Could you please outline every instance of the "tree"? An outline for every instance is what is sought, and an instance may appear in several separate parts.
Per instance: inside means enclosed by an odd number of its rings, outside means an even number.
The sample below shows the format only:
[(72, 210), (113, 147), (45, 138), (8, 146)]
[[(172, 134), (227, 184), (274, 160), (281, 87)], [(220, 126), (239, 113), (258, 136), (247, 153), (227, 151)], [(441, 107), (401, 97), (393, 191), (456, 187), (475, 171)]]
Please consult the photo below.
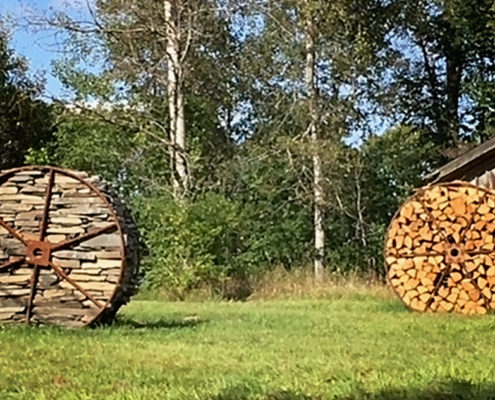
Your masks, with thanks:
[(367, 71), (380, 44), (378, 24), (380, 11), (378, 2), (369, 1), (365, 4), (370, 13), (358, 13), (364, 3), (341, 1), (331, 3), (315, 0), (300, 2), (286, 0), (282, 2), (250, 2), (243, 15), (244, 20), (258, 20), (256, 27), (244, 40), (246, 73), (253, 77), (249, 91), (249, 108), (255, 129), (249, 140), (265, 144), (270, 151), (286, 153), (287, 171), (296, 169), (299, 183), (293, 197), (302, 197), (304, 203), (313, 207), (314, 248), (313, 259), (316, 280), (322, 280), (325, 255), (325, 212), (333, 207), (333, 199), (340, 184), (340, 167), (337, 162), (342, 146), (341, 142), (361, 120), (358, 99), (367, 84), (360, 84), (369, 75)]
[[(377, 109), (390, 107), (393, 90), (404, 90), (397, 71), (404, 65), (392, 63), (393, 50), (387, 36), (402, 29), (395, 2), (344, 0), (267, 1), (241, 0), (217, 1), (144, 0), (138, 8), (131, 0), (97, 1), (88, 24), (59, 13), (47, 22), (66, 33), (68, 54), (57, 64), (57, 73), (74, 94), (57, 125), (55, 160), (63, 165), (97, 172), (113, 182), (134, 205), (149, 253), (145, 262), (152, 282), (177, 286), (182, 291), (206, 284), (221, 287), (226, 280), (280, 265), (288, 269), (312, 263), (317, 281), (322, 278), (324, 265), (338, 271), (378, 269), (382, 238), (390, 215), (411, 187), (420, 183), (422, 173), (432, 165), (438, 153), (431, 143), (431, 129), (418, 129), (420, 112), (408, 114), (414, 123), (397, 127), (378, 137), (369, 123), (377, 114)], [(402, 106), (397, 114), (406, 110), (408, 96), (394, 100)], [(357, 149), (355, 139), (362, 138), (364, 144)], [(385, 79), (393, 70), (395, 81)], [(96, 66), (88, 71), (88, 62)]]
[[(185, 2), (181, 2), (177, 0), (164, 0), (164, 18), (166, 33), (166, 50), (168, 78), (167, 86), (169, 109), (169, 133), (172, 146), (170, 146), (170, 152), (172, 175), (172, 185), (176, 198), (181, 193), (186, 193), (188, 186), (189, 175), (187, 171), (186, 159), (185, 155), (186, 151), (185, 100), (183, 85), (184, 74), (181, 60), (187, 56), (187, 50), (186, 45), (182, 45), (184, 53), (181, 53), (180, 41), (181, 37), (181, 15), (185, 7), (188, 7)], [(188, 30), (190, 34), (193, 27), (189, 25)], [(185, 12), (192, 12), (189, 9)]]
[[(227, 20), (219, 13), (216, 1), (148, 0), (138, 7), (130, 0), (96, 1), (87, 21), (76, 20), (64, 13), (56, 13), (37, 22), (42, 27), (51, 27), (66, 35), (66, 57), (58, 62), (57, 71), (61, 79), (74, 93), (74, 101), (87, 111), (99, 111), (109, 105), (119, 111), (115, 113), (104, 113), (104, 121), (144, 134), (168, 160), (170, 189), (178, 200), (194, 194), (194, 186), (203, 184), (219, 160), (228, 157), (232, 144), (221, 114), (234, 107), (228, 96), (228, 86), (231, 82), (230, 39)], [(88, 60), (93, 60), (97, 72), (87, 70)], [(84, 107), (96, 101), (100, 107)], [(98, 113), (93, 112), (95, 119)]]
[(42, 84), (29, 77), (26, 61), (16, 56), (8, 46), (8, 34), (4, 31), (0, 31), (0, 145), (2, 149), (2, 158), (0, 162), (0, 168), (7, 168), (22, 165), (30, 149), (38, 149), (46, 145), (52, 138), (53, 128), (52, 107), (41, 100)]
[(319, 115), (318, 94), (316, 85), (316, 52), (315, 45), (318, 38), (314, 18), (310, 10), (306, 16), (305, 27), (305, 33), (306, 69), (305, 73), (306, 79), (306, 88), (308, 96), (308, 108), (310, 115), (310, 124), (309, 129), (311, 140), (314, 150), (312, 155), (313, 165), (314, 227), (314, 245), (315, 249), (314, 262), (314, 268), (315, 280), (322, 282), (324, 273), (325, 241), (324, 218), (324, 210), (325, 198), (323, 188), (322, 163), (321, 157), (316, 149), (320, 136), (320, 124), (321, 116)]
[(413, 124), (425, 131), (436, 144), (445, 147), (457, 147), (462, 142), (489, 136), (493, 117), (490, 110), (492, 83), (494, 76), (493, 64), (495, 60), (493, 45), (495, 38), (495, 32), (490, 25), (493, 13), (493, 0), (460, 1), (456, 0), (423, 0), (419, 1), (397, 0), (392, 3), (396, 13), (389, 18), (390, 31), (389, 50), (386, 54), (390, 67), (383, 90), (391, 89), (392, 106), (387, 110), (396, 116), (399, 122), (405, 124)]

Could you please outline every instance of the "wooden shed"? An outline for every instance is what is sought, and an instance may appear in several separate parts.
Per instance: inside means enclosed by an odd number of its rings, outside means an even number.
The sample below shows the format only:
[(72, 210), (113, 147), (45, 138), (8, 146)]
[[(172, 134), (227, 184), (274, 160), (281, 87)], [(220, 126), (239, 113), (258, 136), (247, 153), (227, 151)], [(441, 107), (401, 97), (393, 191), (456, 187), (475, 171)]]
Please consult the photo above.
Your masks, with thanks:
[(426, 182), (431, 183), (449, 182), (456, 180), (468, 181), (476, 185), (482, 186), (491, 189), (495, 189), (495, 138), (493, 138), (467, 152), (434, 171), (425, 178)]

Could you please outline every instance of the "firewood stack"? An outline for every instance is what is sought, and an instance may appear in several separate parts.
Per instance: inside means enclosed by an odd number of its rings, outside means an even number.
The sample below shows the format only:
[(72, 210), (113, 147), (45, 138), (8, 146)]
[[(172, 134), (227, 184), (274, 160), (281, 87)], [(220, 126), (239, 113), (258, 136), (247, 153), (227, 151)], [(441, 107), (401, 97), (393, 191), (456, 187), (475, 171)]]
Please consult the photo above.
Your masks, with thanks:
[(78, 327), (109, 321), (129, 298), (135, 289), (139, 255), (139, 247), (136, 228), (126, 208), (101, 180), (83, 173), (48, 167), (25, 167), (0, 173), (0, 323), (39, 323)]
[(409, 308), (415, 311), (457, 312), (465, 314), (484, 314), (495, 308), (495, 192), (465, 182), (453, 182), (419, 189), (399, 210), (393, 219), (388, 229), (385, 246), (385, 258), (388, 281), (396, 293)]

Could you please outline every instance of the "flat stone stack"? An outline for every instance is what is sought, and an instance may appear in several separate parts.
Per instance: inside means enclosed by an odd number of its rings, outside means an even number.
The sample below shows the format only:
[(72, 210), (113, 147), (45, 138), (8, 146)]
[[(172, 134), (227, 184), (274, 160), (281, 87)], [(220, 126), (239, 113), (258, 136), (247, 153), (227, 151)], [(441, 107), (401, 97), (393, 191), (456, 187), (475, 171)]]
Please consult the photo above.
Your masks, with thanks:
[(21, 323), (28, 322), (54, 324), (72, 327), (79, 327), (108, 321), (112, 319), (120, 306), (127, 302), (135, 287), (139, 257), (139, 248), (137, 230), (126, 208), (97, 177), (89, 177), (86, 173), (70, 171), (49, 167), (27, 167), (3, 172), (0, 176), (0, 323)]

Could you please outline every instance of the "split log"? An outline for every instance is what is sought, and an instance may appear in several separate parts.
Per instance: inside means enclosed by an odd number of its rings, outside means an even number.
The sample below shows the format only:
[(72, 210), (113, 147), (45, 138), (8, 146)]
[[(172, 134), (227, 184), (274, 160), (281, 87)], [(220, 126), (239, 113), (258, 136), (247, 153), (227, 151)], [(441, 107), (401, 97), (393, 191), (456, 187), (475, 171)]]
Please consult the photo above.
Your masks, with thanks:
[(495, 192), (463, 182), (453, 182), (420, 188), (398, 211), (391, 222), (387, 232), (385, 244), (385, 261), (388, 281), (395, 292), (410, 309), (417, 311), (456, 312), (467, 314), (485, 314), (495, 307)]

